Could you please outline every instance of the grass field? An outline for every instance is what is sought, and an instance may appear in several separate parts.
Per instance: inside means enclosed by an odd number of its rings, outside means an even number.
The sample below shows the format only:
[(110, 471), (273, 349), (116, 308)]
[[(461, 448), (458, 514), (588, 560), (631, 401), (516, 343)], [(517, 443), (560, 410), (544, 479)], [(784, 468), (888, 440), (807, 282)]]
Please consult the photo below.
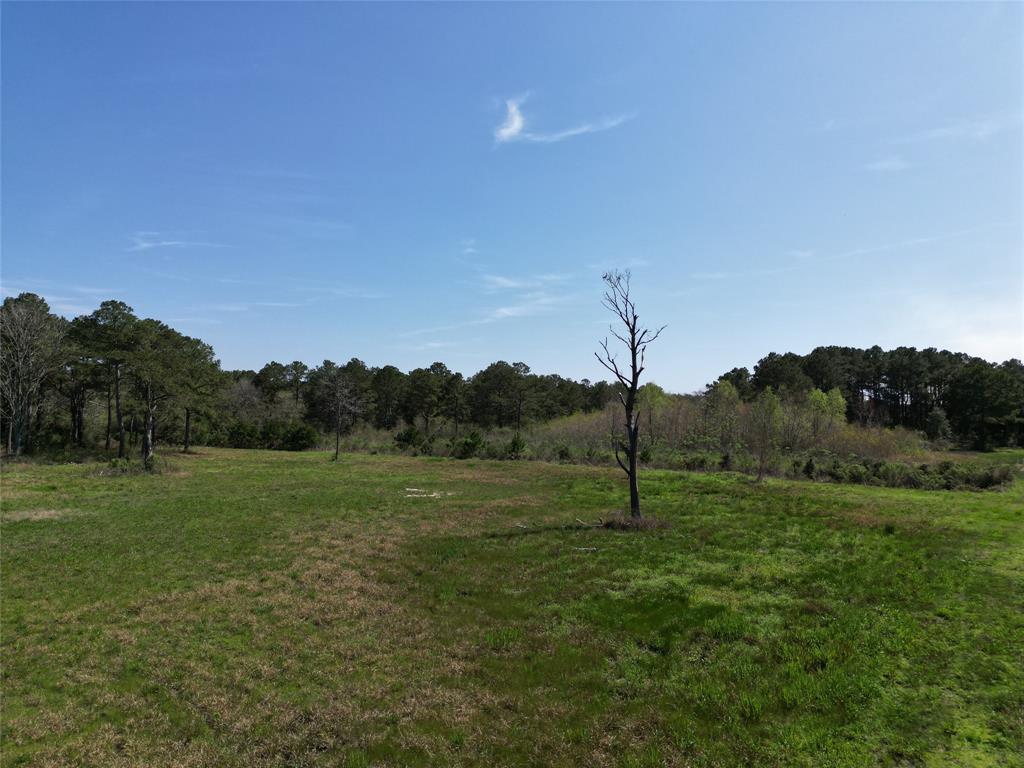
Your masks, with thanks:
[(12, 465), (4, 468), (2, 537), (3, 765), (163, 766), (656, 765), (733, 766), (1024, 766), (1024, 482), (1002, 492), (925, 492), (751, 479), (730, 475), (647, 472), (641, 480), (647, 510), (672, 524), (664, 530), (625, 532), (579, 526), (621, 506), (626, 493), (620, 471), (550, 464), (345, 455), (337, 466), (325, 455), (203, 449), (198, 455), (172, 457), (173, 470), (160, 475), (100, 476), (95, 465)]

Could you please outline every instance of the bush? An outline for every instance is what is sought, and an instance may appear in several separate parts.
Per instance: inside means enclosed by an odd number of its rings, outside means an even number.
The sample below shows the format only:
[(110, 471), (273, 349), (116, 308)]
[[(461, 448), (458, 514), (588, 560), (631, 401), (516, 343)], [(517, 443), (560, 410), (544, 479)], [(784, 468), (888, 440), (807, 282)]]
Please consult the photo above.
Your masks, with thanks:
[(816, 467), (814, 462), (813, 457), (809, 457), (803, 467), (803, 474), (809, 479), (814, 479), (816, 474)]
[(415, 426), (411, 425), (396, 434), (394, 439), (396, 444), (403, 449), (418, 448), (424, 441), (424, 436)]
[(282, 446), (285, 450), (296, 451), (308, 450), (314, 448), (318, 445), (320, 438), (319, 434), (315, 428), (307, 424), (299, 422), (294, 422), (286, 431), (283, 438)]
[(260, 447), (261, 437), (260, 429), (255, 423), (239, 421), (235, 421), (229, 428), (227, 436), (227, 446), (234, 448), (256, 448)]
[(507, 454), (510, 459), (518, 459), (522, 456), (526, 449), (526, 442), (517, 431), (507, 446)]
[(276, 450), (282, 449), (283, 445), (286, 428), (285, 424), (276, 420), (269, 420), (264, 422), (260, 430), (260, 447)]
[(453, 438), (451, 443), (452, 455), (459, 459), (467, 459), (477, 455), (484, 446), (484, 441), (481, 435), (477, 431), (473, 431), (461, 438)]

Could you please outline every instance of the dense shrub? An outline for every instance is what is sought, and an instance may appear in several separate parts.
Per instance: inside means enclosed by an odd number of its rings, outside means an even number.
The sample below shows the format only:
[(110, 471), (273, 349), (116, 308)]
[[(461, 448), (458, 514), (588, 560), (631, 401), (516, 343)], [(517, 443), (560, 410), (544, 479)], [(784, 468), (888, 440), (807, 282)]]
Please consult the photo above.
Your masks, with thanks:
[(320, 440), (320, 436), (316, 429), (310, 425), (300, 422), (296, 422), (289, 426), (284, 435), (282, 448), (286, 450), (295, 451), (309, 450), (316, 447)]
[(517, 431), (507, 446), (507, 454), (509, 458), (514, 460), (522, 457), (526, 449), (526, 442)]
[(236, 421), (229, 427), (227, 435), (227, 446), (234, 448), (256, 448), (261, 447), (261, 433), (259, 428), (255, 423), (240, 421)]
[(451, 452), (453, 456), (459, 459), (467, 459), (477, 455), (481, 451), (485, 444), (483, 439), (479, 432), (473, 431), (467, 435), (457, 438), (453, 438), (451, 442)]
[(320, 435), (314, 427), (301, 421), (268, 420), (260, 424), (238, 420), (232, 423), (224, 436), (215, 443), (232, 448), (256, 448), (298, 451), (312, 449), (320, 443)]
[(424, 441), (424, 437), (420, 431), (414, 426), (409, 426), (396, 434), (394, 439), (397, 446), (402, 449), (418, 448)]

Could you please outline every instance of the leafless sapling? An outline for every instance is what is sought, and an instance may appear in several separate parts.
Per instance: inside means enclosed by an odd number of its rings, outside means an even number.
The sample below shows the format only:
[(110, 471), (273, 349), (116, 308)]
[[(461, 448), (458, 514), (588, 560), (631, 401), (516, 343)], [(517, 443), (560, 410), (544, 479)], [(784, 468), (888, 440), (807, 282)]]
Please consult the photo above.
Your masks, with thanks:
[[(616, 355), (610, 351), (608, 338), (601, 342), (602, 352), (595, 352), (595, 356), (602, 365), (615, 376), (620, 386), (618, 396), (624, 411), (625, 440), (615, 439), (614, 443), (616, 460), (628, 477), (630, 490), (630, 514), (635, 520), (641, 517), (637, 469), (639, 434), (639, 415), (637, 407), (637, 399), (640, 377), (644, 370), (645, 356), (647, 346), (659, 337), (665, 326), (653, 331), (640, 325), (635, 303), (630, 294), (630, 271), (621, 272), (615, 271), (602, 275), (606, 288), (602, 303), (622, 324), (621, 332), (610, 326), (610, 333), (625, 346), (629, 356), (629, 365), (620, 367)], [(625, 453), (626, 463), (622, 459), (620, 450)]]

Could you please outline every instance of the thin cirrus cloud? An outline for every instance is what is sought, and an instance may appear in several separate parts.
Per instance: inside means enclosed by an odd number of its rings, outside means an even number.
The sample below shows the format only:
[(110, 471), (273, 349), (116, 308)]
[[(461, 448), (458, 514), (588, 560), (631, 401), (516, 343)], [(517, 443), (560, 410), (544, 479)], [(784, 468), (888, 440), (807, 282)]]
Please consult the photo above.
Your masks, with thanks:
[(568, 280), (572, 276), (553, 273), (546, 273), (525, 277), (512, 277), (495, 274), (485, 274), (481, 276), (485, 293), (509, 290), (536, 289), (548, 285)]
[(406, 338), (493, 324), (504, 320), (537, 316), (552, 313), (559, 306), (572, 301), (574, 297), (567, 294), (553, 293), (545, 288), (517, 293), (508, 303), (486, 310), (476, 318), (451, 324), (415, 329), (399, 334)]
[(897, 172), (909, 168), (909, 164), (902, 158), (898, 156), (889, 156), (866, 164), (865, 168), (869, 171), (879, 173)]
[(494, 131), (495, 142), (501, 144), (522, 141), (537, 143), (556, 143), (576, 136), (608, 130), (616, 127), (631, 119), (635, 115), (625, 114), (603, 117), (598, 120), (585, 122), (569, 128), (550, 132), (541, 132), (528, 129), (527, 120), (521, 109), (529, 94), (505, 100), (506, 115), (504, 120)]
[[(918, 237), (847, 250), (819, 256), (814, 250), (791, 251), (790, 255), (802, 261), (813, 259), (819, 263), (855, 259), (892, 251), (910, 249), (958, 238), (1004, 225), (999, 222), (937, 234)], [(804, 269), (804, 264), (734, 271), (693, 272), (690, 276), (694, 280), (713, 281), (774, 276)]]
[(150, 231), (140, 231), (131, 236), (134, 243), (131, 247), (127, 248), (127, 252), (139, 252), (162, 248), (226, 248), (230, 246), (220, 243), (179, 239), (160, 232)]
[(312, 301), (300, 302), (260, 301), (252, 302), (237, 302), (214, 304), (209, 306), (210, 310), (222, 312), (245, 312), (255, 308), (298, 308), (312, 303)]
[(953, 121), (928, 129), (893, 139), (892, 144), (912, 144), (942, 140), (964, 139), (980, 141), (988, 139), (1004, 130), (1007, 126), (1004, 120), (993, 117), (985, 117), (974, 119)]

